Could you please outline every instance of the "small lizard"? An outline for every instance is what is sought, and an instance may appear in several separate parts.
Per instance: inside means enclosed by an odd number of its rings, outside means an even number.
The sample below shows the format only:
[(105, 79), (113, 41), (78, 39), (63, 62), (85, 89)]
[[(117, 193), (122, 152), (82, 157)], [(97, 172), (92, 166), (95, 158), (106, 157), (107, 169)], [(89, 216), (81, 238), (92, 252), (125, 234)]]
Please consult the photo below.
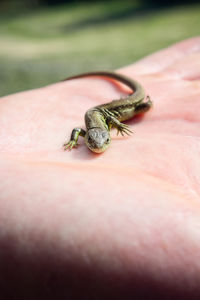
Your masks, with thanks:
[(118, 73), (105, 71), (98, 71), (96, 72), (84, 73), (79, 75), (73, 76), (65, 79), (62, 81), (92, 76), (101, 76), (111, 78), (116, 80), (126, 85), (133, 90), (133, 93), (122, 99), (112, 101), (108, 103), (96, 106), (90, 109), (85, 113), (85, 117), (86, 131), (81, 128), (74, 128), (72, 131), (70, 141), (63, 145), (64, 149), (65, 150), (69, 149), (70, 150), (78, 145), (78, 140), (79, 136), (85, 137), (85, 142), (88, 148), (93, 152), (97, 153), (101, 153), (105, 151), (110, 144), (111, 140), (110, 133), (110, 129), (113, 127), (117, 129), (117, 135), (120, 131), (121, 135), (128, 134), (132, 132), (129, 128), (129, 126), (120, 122), (127, 120), (131, 118), (135, 115), (143, 113), (149, 110), (152, 106), (152, 102), (149, 96), (147, 96), (147, 101), (144, 101), (145, 97), (145, 92), (142, 86), (138, 82)]

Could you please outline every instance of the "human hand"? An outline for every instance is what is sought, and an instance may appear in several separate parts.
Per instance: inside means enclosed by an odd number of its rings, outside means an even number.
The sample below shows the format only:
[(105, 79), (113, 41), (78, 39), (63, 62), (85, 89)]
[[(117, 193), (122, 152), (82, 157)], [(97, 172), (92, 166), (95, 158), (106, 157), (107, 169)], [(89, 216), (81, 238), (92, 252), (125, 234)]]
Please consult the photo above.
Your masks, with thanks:
[(200, 115), (200, 38), (193, 38), (166, 49), (118, 71), (141, 82), (153, 101), (153, 108), (142, 117), (127, 122), (135, 133), (130, 137), (118, 137), (113, 129), (111, 147), (101, 155), (91, 153), (80, 139), (80, 147), (69, 152), (63, 152), (62, 145), (69, 136), (73, 127), (84, 126), (84, 112), (93, 106), (118, 98), (127, 92), (122, 86), (103, 78), (88, 78), (59, 83), (36, 90), (11, 95), (0, 99), (0, 242), (0, 299), (158, 299), (198, 298), (200, 294), (200, 267), (199, 263), (200, 247), (200, 163), (200, 131), (199, 127)]

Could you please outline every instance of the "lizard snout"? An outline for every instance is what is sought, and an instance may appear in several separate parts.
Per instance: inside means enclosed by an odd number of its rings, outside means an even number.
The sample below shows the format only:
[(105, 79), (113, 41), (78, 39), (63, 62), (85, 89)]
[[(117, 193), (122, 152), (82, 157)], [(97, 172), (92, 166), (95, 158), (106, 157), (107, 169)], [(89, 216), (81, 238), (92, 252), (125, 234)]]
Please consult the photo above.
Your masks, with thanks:
[(108, 147), (110, 143), (111, 140), (110, 135), (108, 131), (100, 128), (92, 128), (88, 130), (85, 137), (85, 142), (88, 148), (92, 151), (96, 153), (101, 153), (105, 151)]

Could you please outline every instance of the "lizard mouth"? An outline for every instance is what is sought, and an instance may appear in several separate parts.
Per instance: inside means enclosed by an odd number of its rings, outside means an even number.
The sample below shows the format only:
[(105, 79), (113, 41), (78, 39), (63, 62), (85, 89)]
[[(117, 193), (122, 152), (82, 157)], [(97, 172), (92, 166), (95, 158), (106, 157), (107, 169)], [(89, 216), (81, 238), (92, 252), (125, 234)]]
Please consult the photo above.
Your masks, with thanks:
[(99, 154), (104, 152), (106, 149), (107, 148), (103, 149), (104, 148), (98, 149), (99, 148), (94, 149), (88, 148), (93, 152)]
[(90, 150), (95, 153), (99, 153), (98, 154), (102, 153), (107, 149), (109, 145), (107, 144), (103, 144), (105, 145), (99, 145), (99, 148), (98, 145), (95, 145), (95, 147), (90, 145), (87, 145)]

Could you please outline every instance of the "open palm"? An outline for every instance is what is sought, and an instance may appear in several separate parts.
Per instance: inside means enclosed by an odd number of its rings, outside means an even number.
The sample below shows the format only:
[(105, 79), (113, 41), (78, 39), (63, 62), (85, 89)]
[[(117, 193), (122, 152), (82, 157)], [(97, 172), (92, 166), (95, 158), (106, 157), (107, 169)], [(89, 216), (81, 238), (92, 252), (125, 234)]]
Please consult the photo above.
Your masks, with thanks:
[(69, 137), (73, 127), (84, 127), (84, 112), (93, 106), (119, 98), (129, 92), (122, 85), (104, 78), (87, 78), (63, 82), (36, 90), (8, 96), (0, 99), (0, 267), (0, 299), (152, 299), (171, 299), (180, 296), (192, 299), (200, 295), (200, 129), (200, 37), (180, 43), (146, 58), (130, 66), (117, 71), (141, 82), (153, 101), (153, 108), (142, 117), (138, 117), (128, 122), (134, 133), (131, 137), (119, 137), (113, 129), (111, 147), (104, 153), (100, 155), (90, 152), (80, 138), (78, 149), (67, 152), (63, 152), (62, 145)]

